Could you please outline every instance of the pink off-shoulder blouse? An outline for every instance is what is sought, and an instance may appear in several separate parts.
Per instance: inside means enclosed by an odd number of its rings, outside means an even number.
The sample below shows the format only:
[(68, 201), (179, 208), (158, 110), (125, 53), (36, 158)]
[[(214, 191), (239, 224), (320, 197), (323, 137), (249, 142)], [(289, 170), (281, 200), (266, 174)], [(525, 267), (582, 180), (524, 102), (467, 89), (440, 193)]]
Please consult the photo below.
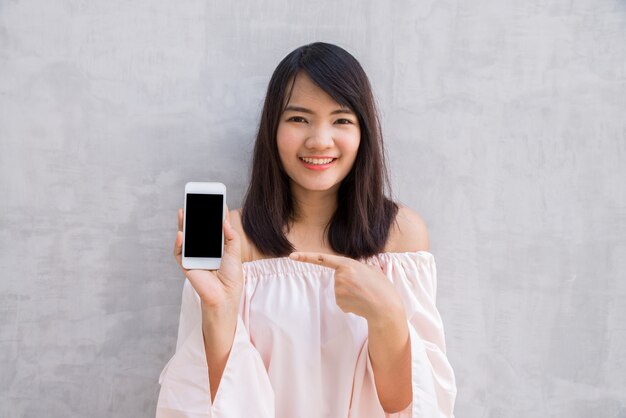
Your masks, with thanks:
[(335, 302), (333, 269), (283, 258), (265, 259), (243, 263), (244, 287), (233, 344), (215, 399), (211, 402), (206, 358), (203, 344), (200, 299), (187, 279), (184, 285), (176, 352), (164, 368), (159, 379), (161, 385), (156, 414), (156, 418), (322, 418), (452, 418), (456, 394), (455, 376), (446, 354), (443, 324), (435, 303), (437, 286), (435, 261), (432, 253), (422, 251), (406, 253), (382, 253), (364, 260), (368, 264), (379, 266), (401, 296), (404, 304), (410, 335), (412, 361), (412, 401), (405, 410), (392, 414), (385, 414), (378, 399), (368, 349), (367, 321), (362, 317), (341, 311)]

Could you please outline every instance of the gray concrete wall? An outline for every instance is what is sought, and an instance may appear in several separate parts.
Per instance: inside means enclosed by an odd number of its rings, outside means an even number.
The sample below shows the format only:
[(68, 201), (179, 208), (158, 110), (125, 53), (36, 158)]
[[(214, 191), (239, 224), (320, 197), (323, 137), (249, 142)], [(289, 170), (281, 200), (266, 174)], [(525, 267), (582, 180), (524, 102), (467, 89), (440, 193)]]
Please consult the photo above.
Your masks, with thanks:
[(1, 0), (0, 17), (0, 417), (153, 417), (158, 390), (157, 377), (174, 348), (183, 279), (170, 253), (186, 180), (221, 180), (229, 186), (229, 206), (238, 207), (245, 187), (253, 136), (268, 78), (278, 61), (296, 46), (319, 39), (340, 44), (355, 54), (369, 73), (381, 108), (396, 198), (420, 212), (427, 222), (439, 271), (439, 305), (446, 327), (449, 356), (457, 374), (459, 392), (456, 413), (458, 418), (490, 417), (626, 417), (626, 4), (623, 0), (477, 1), (318, 2), (166, 1)]

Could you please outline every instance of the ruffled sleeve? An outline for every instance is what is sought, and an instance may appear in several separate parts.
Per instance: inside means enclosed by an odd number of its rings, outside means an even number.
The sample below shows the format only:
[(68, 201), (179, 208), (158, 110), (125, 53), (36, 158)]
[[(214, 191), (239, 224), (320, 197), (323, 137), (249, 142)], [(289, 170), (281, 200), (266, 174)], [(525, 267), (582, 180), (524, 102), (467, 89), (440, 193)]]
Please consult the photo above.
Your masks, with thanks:
[(181, 308), (178, 337), (175, 354), (165, 366), (159, 378), (161, 388), (157, 404), (156, 418), (215, 418), (274, 417), (274, 394), (265, 368), (258, 352), (251, 343), (248, 332), (239, 314), (232, 347), (213, 404), (211, 402), (207, 363), (202, 331), (202, 317), (199, 297), (188, 280), (185, 278)]
[[(452, 418), (456, 396), (456, 386), (454, 372), (447, 358), (443, 325), (441, 317), (436, 307), (437, 282), (435, 261), (432, 254), (423, 251), (414, 253), (400, 253), (382, 254), (368, 262), (378, 264), (401, 296), (406, 312), (411, 345), (412, 389), (413, 396), (412, 401), (403, 411), (391, 414), (384, 413), (378, 401), (375, 385), (373, 369), (369, 358), (367, 340), (362, 348), (357, 363), (351, 416), (377, 416), (389, 418)], [(373, 409), (379, 412), (373, 414)]]

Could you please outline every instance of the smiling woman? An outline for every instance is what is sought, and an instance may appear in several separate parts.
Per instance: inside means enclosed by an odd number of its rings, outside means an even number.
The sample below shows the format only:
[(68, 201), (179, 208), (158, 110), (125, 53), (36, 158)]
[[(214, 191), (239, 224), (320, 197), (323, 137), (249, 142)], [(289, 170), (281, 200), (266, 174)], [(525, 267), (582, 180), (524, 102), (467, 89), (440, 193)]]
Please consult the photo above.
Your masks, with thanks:
[[(176, 353), (163, 370), (157, 412), (159, 418), (196, 417), (345, 417), (364, 418), (453, 417), (456, 389), (454, 374), (447, 359), (443, 326), (436, 305), (436, 270), (433, 256), (428, 251), (428, 234), (418, 214), (388, 198), (383, 144), (369, 81), (357, 60), (346, 51), (332, 44), (317, 43), (298, 48), (280, 62), (270, 81), (255, 145), (250, 184), (243, 209), (232, 211), (224, 225), (225, 248), (222, 263), (218, 272), (182, 269), (186, 277)], [(180, 265), (183, 215), (179, 209), (179, 227), (173, 252)]]
[[(389, 190), (385, 163), (383, 141), (369, 81), (359, 62), (345, 50), (331, 44), (317, 43), (294, 50), (280, 62), (269, 83), (254, 153), (251, 180), (243, 209), (243, 227), (247, 236), (264, 255), (285, 256), (296, 248), (288, 235), (296, 225), (290, 220), (300, 217), (301, 208), (314, 202), (324, 215), (319, 221), (325, 223), (324, 240), (329, 250), (355, 258), (371, 256), (384, 250), (398, 206), (384, 195)], [(321, 159), (333, 159), (329, 164)]]
[(296, 201), (302, 200), (304, 193), (315, 191), (325, 191), (335, 193), (353, 165), (359, 148), (360, 138), (360, 128), (356, 116), (351, 110), (343, 108), (308, 77), (305, 72), (299, 72), (294, 78), (292, 92), (279, 123), (276, 138), (280, 161), (289, 180), (291, 192)]

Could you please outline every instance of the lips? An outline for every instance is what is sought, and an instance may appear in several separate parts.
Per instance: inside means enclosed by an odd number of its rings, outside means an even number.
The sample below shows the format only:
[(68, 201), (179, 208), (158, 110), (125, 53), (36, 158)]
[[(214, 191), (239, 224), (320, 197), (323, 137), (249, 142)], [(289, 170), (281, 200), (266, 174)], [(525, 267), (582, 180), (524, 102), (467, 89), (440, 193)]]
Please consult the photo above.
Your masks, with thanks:
[(333, 157), (329, 157), (323, 156), (325, 157), (299, 157), (300, 160), (306, 168), (313, 170), (323, 170), (328, 168), (332, 166), (338, 158)]
[(329, 157), (300, 157), (300, 159), (306, 163), (310, 164), (319, 165), (323, 165), (331, 163), (332, 161), (336, 159), (337, 158)]

